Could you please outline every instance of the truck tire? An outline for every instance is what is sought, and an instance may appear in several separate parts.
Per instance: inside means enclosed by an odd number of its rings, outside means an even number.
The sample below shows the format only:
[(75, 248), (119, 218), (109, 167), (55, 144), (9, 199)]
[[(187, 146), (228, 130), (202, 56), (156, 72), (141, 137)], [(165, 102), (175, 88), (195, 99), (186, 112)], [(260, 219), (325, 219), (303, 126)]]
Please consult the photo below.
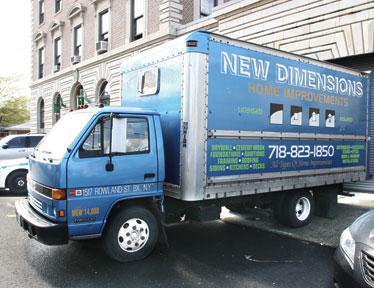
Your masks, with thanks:
[(126, 262), (140, 260), (148, 256), (152, 251), (157, 243), (159, 230), (159, 224), (154, 214), (144, 207), (136, 206), (130, 206), (119, 211), (108, 224), (104, 237), (104, 248), (107, 254), (113, 259), (120, 262)]
[(289, 192), (284, 199), (282, 205), (281, 222), (286, 225), (293, 228), (301, 227), (309, 224), (312, 218), (314, 211), (314, 201), (313, 196), (310, 192), (305, 190), (294, 192)]
[(10, 192), (16, 193), (19, 194), (26, 194), (27, 192), (27, 185), (26, 178), (27, 172), (25, 171), (14, 171), (16, 172), (12, 172), (8, 177), (6, 181), (7, 185), (6, 185), (8, 189), (9, 187)]

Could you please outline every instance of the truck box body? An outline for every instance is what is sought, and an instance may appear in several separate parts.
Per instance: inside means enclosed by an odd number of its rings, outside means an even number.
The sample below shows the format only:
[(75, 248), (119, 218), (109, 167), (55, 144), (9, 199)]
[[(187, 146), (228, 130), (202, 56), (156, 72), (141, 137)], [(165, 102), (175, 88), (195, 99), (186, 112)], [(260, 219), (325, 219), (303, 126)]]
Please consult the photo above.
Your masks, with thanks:
[(365, 179), (368, 157), (369, 77), (359, 72), (323, 62), (272, 49), (203, 32), (194, 32), (131, 58), (122, 66), (122, 105), (156, 109), (160, 113), (165, 149), (166, 175), (165, 194), (181, 200), (194, 201), (327, 185)]

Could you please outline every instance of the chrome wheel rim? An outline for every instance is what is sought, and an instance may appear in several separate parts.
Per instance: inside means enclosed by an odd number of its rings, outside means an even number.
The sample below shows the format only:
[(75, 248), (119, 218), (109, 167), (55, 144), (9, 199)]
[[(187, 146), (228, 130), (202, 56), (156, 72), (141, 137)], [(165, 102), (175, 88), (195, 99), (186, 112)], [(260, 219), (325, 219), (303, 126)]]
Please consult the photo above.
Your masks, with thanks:
[(149, 228), (146, 222), (141, 219), (137, 218), (133, 218), (128, 220), (123, 224), (119, 230), (117, 239), (118, 243), (122, 250), (127, 252), (132, 253), (136, 252), (143, 248), (147, 242), (149, 238)]
[(17, 186), (21, 188), (25, 186), (25, 182), (24, 179), (18, 179), (16, 183), (17, 183)]
[(302, 197), (297, 200), (295, 209), (296, 217), (299, 221), (304, 221), (309, 217), (311, 209), (311, 204), (308, 198), (306, 197)]

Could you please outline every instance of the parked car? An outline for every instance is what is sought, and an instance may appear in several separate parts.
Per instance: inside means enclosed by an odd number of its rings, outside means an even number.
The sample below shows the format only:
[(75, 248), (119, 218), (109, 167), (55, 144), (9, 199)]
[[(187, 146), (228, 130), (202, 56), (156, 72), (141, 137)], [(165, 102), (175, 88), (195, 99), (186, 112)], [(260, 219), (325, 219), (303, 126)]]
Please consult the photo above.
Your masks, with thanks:
[(14, 159), (10, 160), (0, 161), (0, 189), (3, 190), (5, 189), (15, 193), (23, 194), (27, 194), (27, 183), (26, 176), (28, 172), (28, 158), (20, 158), (18, 159)]
[(22, 158), (28, 156), (38, 144), (44, 135), (42, 134), (26, 134), (22, 135), (10, 135), (0, 140), (0, 161), (3, 160)]
[(334, 259), (335, 261), (335, 266), (334, 277), (336, 286), (340, 288), (345, 287), (374, 287), (374, 209), (361, 216), (342, 233), (340, 240), (340, 244), (335, 253)]

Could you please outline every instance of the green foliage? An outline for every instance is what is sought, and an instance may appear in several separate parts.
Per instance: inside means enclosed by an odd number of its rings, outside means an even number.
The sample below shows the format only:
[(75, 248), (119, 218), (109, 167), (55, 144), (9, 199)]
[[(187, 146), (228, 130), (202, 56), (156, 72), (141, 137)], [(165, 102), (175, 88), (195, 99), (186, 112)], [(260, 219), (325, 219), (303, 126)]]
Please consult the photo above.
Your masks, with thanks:
[(29, 106), (29, 102), (28, 97), (24, 96), (27, 92), (25, 90), (23, 86), (25, 79), (20, 75), (13, 75), (11, 76), (0, 76), (0, 127), (8, 127), (14, 125), (20, 124), (25, 122), (30, 119)]
[(30, 116), (28, 108), (28, 98), (23, 96), (24, 97), (21, 97), (13, 98), (9, 100), (4, 102), (0, 107), (0, 127), (7, 127), (23, 123), (30, 119)]

